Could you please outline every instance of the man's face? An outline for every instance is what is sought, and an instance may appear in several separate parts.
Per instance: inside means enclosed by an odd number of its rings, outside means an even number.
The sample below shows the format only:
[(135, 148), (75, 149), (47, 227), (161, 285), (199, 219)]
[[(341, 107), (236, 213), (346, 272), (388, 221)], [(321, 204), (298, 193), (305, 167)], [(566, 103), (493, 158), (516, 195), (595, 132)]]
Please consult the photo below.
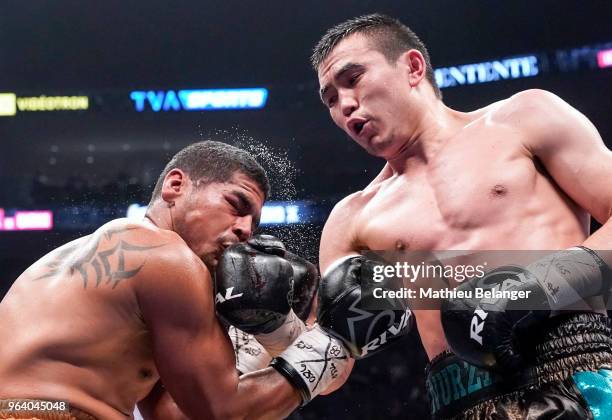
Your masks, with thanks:
[(228, 182), (222, 183), (215, 182), (206, 184), (192, 183), (190, 189), (171, 211), (175, 211), (174, 220), (175, 230), (195, 253), (200, 257), (209, 268), (214, 268), (225, 248), (235, 243), (248, 240), (258, 225), (265, 196), (254, 180), (237, 171)]
[(354, 34), (341, 41), (320, 65), (318, 71), (321, 99), (328, 108), (333, 121), (370, 154), (388, 159), (398, 152), (411, 133), (407, 131), (410, 127), (410, 111), (413, 106), (410, 102), (409, 67), (399, 62), (390, 64), (383, 54), (375, 49), (372, 41), (360, 34)]

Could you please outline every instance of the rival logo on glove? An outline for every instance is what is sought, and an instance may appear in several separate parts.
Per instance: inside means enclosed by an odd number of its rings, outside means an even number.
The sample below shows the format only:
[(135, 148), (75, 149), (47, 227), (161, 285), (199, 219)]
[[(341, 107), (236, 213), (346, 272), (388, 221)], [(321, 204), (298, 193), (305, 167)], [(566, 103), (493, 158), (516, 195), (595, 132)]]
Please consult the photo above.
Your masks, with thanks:
[(234, 288), (233, 286), (226, 289), (224, 297), (221, 293), (217, 293), (215, 299), (215, 303), (220, 303), (243, 296), (243, 293), (235, 294), (236, 295), (232, 295)]
[[(470, 338), (478, 342), (482, 347), (482, 338), (481, 334), (485, 324), (485, 320), (488, 315), (486, 312), (479, 307), (477, 307), (472, 318), (470, 326)], [(483, 322), (478, 322), (480, 318)]]
[[(362, 356), (365, 356), (369, 351), (373, 351), (383, 345), (387, 342), (387, 333), (390, 333), (391, 336), (395, 336), (401, 333), (403, 329), (407, 326), (409, 321), (412, 314), (408, 308), (403, 314), (400, 319), (399, 326), (391, 325), (387, 330), (383, 331), (380, 335), (363, 346), (362, 351)], [(392, 318), (394, 316), (391, 314)]]

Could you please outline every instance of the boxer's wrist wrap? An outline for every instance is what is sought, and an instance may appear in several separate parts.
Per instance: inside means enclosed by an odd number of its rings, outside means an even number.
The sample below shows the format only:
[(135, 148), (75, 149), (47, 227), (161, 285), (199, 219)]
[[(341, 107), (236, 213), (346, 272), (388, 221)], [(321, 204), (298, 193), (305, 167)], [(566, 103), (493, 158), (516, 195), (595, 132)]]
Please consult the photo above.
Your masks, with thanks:
[(263, 346), (252, 334), (249, 334), (231, 325), (228, 332), (234, 348), (236, 363), (236, 368), (242, 375), (266, 368), (270, 362), (272, 358)]
[(256, 334), (254, 335), (257, 340), (273, 358), (277, 356), (285, 350), (300, 334), (306, 330), (306, 326), (302, 320), (291, 310), (287, 316), (283, 324), (278, 329), (266, 334)]
[(545, 293), (552, 310), (561, 310), (586, 298), (601, 295), (607, 298), (609, 277), (607, 265), (595, 251), (583, 246), (579, 246), (551, 254), (529, 265), (525, 268), (534, 275), (541, 288)]
[(612, 270), (604, 260), (600, 256), (596, 251), (582, 245), (577, 247), (581, 249), (590, 254), (595, 261), (599, 267), (601, 275), (602, 280), (601, 287), (599, 294), (603, 296), (606, 303), (611, 290), (612, 282), (611, 278), (612, 274)]
[(304, 332), (283, 352), (277, 357), (273, 359), (270, 365), (289, 381), (298, 391), (302, 398), (302, 405), (304, 405), (321, 392), (325, 391), (347, 366), (349, 358), (348, 353), (341, 342), (323, 331), (317, 324), (315, 327)]

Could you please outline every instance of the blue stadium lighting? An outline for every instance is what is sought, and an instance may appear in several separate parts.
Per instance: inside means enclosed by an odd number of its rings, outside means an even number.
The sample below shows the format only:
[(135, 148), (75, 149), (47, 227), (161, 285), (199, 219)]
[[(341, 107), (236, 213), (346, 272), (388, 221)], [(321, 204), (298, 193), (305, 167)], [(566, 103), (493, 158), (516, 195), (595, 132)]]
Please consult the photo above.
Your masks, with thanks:
[(270, 224), (285, 224), (300, 223), (301, 219), (300, 214), (300, 206), (295, 204), (288, 204), (280, 202), (276, 203), (271, 202), (263, 206), (260, 223), (261, 225)]
[(263, 108), (266, 104), (268, 94), (268, 90), (264, 88), (246, 88), (242, 89), (215, 89), (181, 90), (177, 92), (173, 90), (161, 91), (132, 91), (129, 98), (133, 101), (135, 110), (141, 112), (148, 108), (155, 112), (176, 111), (185, 110), (194, 111), (217, 110), (256, 109)]
[[(287, 224), (299, 223), (304, 222), (305, 204), (302, 202), (269, 202), (263, 206), (261, 214), (260, 225)], [(146, 205), (132, 204), (128, 207), (126, 217), (135, 220), (142, 220), (145, 215), (147, 207)]]
[(516, 57), (478, 63), (439, 68), (435, 69), (435, 76), (436, 82), (440, 88), (451, 87), (461, 85), (469, 85), (504, 80), (537, 76), (540, 72), (538, 56), (532, 55), (526, 56)]
[(258, 109), (264, 107), (267, 99), (268, 93), (267, 89), (263, 88), (252, 88), (250, 89), (229, 89), (207, 90), (185, 90), (179, 91), (179, 96), (186, 109), (191, 110), (226, 109)]

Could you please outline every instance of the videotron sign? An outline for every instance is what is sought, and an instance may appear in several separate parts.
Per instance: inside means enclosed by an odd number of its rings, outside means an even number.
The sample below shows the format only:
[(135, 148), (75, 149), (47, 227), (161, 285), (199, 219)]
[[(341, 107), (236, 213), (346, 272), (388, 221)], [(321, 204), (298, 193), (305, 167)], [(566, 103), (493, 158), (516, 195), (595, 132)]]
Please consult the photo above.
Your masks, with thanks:
[(14, 93), (0, 93), (0, 116), (14, 116), (19, 112), (38, 112), (61, 111), (80, 111), (89, 109), (89, 97), (85, 96), (48, 96), (44, 95), (36, 96), (19, 97)]
[(237, 89), (209, 89), (152, 91), (131, 91), (130, 96), (135, 110), (139, 112), (150, 110), (158, 112), (188, 110), (189, 111), (226, 110), (249, 109), (260, 109), (266, 105), (268, 90), (264, 88), (239, 88)]

